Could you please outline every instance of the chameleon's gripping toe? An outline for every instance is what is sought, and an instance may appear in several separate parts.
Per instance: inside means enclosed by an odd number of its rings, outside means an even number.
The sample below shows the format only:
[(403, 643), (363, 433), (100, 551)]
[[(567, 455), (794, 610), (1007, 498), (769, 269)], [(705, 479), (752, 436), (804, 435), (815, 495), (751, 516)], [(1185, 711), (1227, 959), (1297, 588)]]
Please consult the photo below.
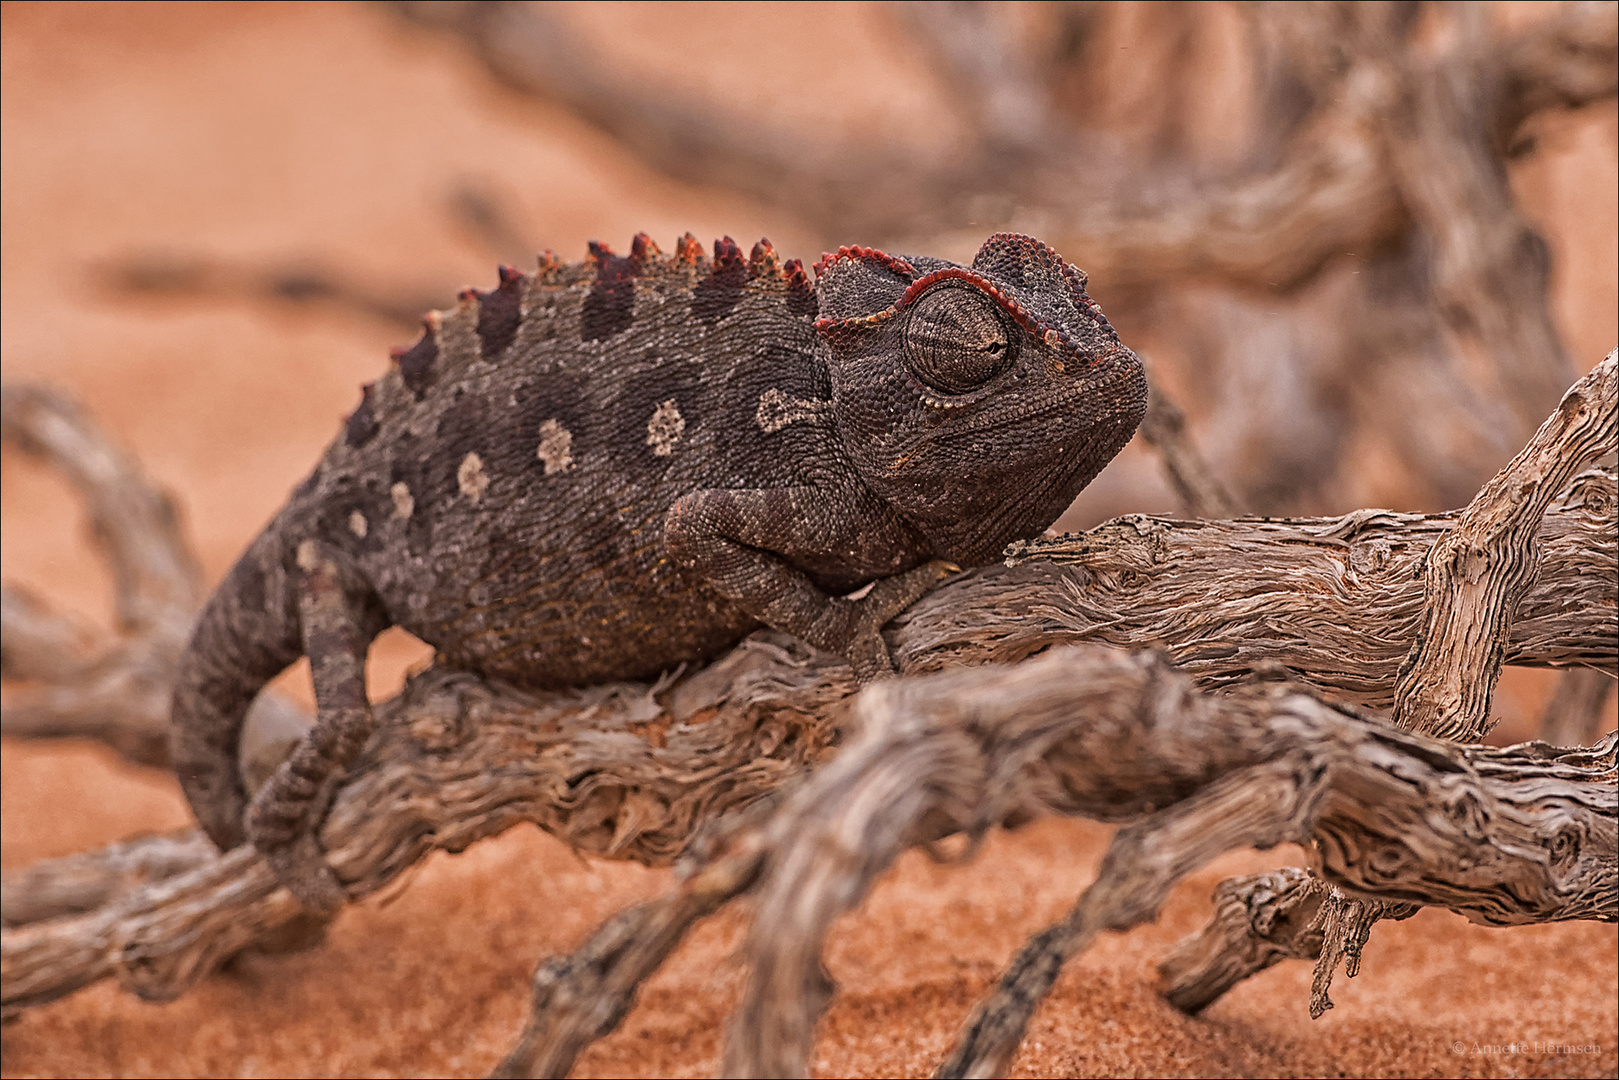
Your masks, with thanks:
[(346, 903), (346, 893), (332, 871), (316, 839), (318, 827), (330, 802), (330, 783), (313, 783), (307, 775), (310, 755), (304, 752), (309, 744), (307, 739), (267, 782), (250, 805), (246, 819), (247, 838), (269, 862), (279, 881), (307, 908), (320, 913), (331, 913)]
[(885, 625), (960, 568), (943, 560), (933, 560), (907, 572), (879, 580), (866, 595), (858, 600), (845, 600), (848, 623), (845, 643), (838, 649), (850, 662), (861, 685), (898, 674), (896, 665), (881, 632)]

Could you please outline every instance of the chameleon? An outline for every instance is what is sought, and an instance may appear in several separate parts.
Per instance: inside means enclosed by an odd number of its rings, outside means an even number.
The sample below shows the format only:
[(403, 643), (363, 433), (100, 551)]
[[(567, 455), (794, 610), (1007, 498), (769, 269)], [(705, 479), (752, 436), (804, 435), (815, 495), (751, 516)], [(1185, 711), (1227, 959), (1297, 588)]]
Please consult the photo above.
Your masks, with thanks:
[[(329, 912), (346, 899), (314, 836), (335, 785), (374, 729), (363, 676), (369, 644), (383, 629), (399, 625), (435, 649), (436, 662), (535, 690), (643, 678), (709, 659), (764, 625), (846, 658), (862, 683), (896, 672), (880, 629), (951, 571), (993, 563), (1010, 542), (1040, 535), (1131, 437), (1146, 411), (1145, 370), (1086, 292), (1087, 276), (1038, 239), (1009, 232), (989, 237), (970, 264), (845, 246), (806, 269), (761, 240), (747, 257), (730, 237), (714, 242), (712, 259), (689, 232), (668, 255), (642, 233), (624, 256), (594, 242), (585, 261), (566, 265), (548, 251), (531, 275), (503, 266), (496, 289), (463, 291), (458, 308), (427, 314), (423, 336), (370, 385), (315, 468), (240, 557), (203, 609), (179, 665), (172, 704), (174, 765), (199, 824), (223, 851), (250, 840), (302, 904)], [(264, 684), (307, 655), (318, 712), (312, 731), (250, 800), (237, 761), (243, 715)]]

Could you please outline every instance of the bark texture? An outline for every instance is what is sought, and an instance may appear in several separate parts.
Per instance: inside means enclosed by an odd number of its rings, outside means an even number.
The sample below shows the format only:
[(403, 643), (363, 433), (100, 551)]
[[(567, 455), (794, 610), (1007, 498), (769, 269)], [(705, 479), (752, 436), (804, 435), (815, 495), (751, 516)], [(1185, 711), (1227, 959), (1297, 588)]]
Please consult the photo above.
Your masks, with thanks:
[[(1320, 950), (1327, 979), (1340, 956), (1353, 963), (1372, 921), (1436, 903), (1491, 925), (1615, 916), (1614, 735), (1590, 750), (1463, 747), (1392, 727), (1355, 706), (1394, 704), (1401, 672), (1469, 665), (1456, 679), (1492, 680), (1501, 660), (1610, 669), (1619, 666), (1619, 547), (1613, 470), (1594, 468), (1554, 491), (1614, 440), (1614, 355), (1576, 386), (1533, 443), (1461, 514), (1430, 517), (1367, 511), (1332, 520), (1193, 522), (1137, 517), (1011, 550), (1005, 563), (949, 581), (890, 627), (890, 643), (909, 677), (859, 695), (847, 665), (776, 634), (758, 634), (706, 669), (660, 681), (535, 695), (432, 667), (378, 709), (380, 728), (336, 798), (320, 839), (350, 899), (374, 893), (436, 847), (455, 852), (520, 822), (535, 822), (585, 852), (658, 864), (684, 857), (677, 891), (616, 916), (574, 954), (539, 965), (531, 1021), (501, 1075), (564, 1075), (581, 1048), (612, 1029), (688, 927), (744, 891), (756, 894), (750, 980), (725, 1049), (729, 1075), (800, 1075), (831, 988), (818, 961), (826, 929), (906, 847), (1055, 813), (1131, 822), (1070, 918), (1033, 939), (967, 1027), (944, 1075), (988, 1075), (1004, 1069), (1055, 973), (1098, 932), (1150, 919), (1175, 880), (1230, 847), (1306, 843), (1330, 892), (1290, 871), (1225, 887), (1212, 928), (1164, 965), (1170, 1000), (1194, 1010), (1267, 963)], [(243, 948), (291, 948), (318, 931), (250, 848), (216, 856), (193, 837), (156, 837), (6, 875), (8, 926), (0, 939), (0, 999), (8, 1015), (110, 976), (147, 1000), (172, 999)], [(1417, 631), (1446, 598), (1514, 572), (1500, 548), (1530, 546), (1515, 618), (1479, 615), (1503, 640), (1485, 659), (1454, 650), (1423, 653)], [(1460, 584), (1419, 575), (1427, 552), (1457, 534), (1473, 537), (1487, 571)], [(1513, 590), (1496, 583), (1483, 606), (1508, 604)], [(1161, 652), (1123, 651), (1148, 640)]]

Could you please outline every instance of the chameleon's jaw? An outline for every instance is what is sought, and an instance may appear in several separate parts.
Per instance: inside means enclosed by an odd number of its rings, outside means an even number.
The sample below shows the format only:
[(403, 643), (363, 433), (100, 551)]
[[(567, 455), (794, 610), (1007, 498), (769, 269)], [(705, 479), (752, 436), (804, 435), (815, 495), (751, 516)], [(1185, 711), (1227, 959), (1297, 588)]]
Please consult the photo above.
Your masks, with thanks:
[(1120, 345), (1104, 361), (1104, 372), (1025, 380), (1037, 390), (986, 397), (973, 408), (953, 411), (937, 423), (922, 423), (910, 429), (911, 434), (888, 447), (879, 462), (867, 458), (867, 483), (929, 539), (937, 556), (970, 566), (994, 561), (1009, 542), (1036, 536), (1058, 518), (1092, 479), (1128, 442), (1146, 409), (1145, 373), (1134, 355)]

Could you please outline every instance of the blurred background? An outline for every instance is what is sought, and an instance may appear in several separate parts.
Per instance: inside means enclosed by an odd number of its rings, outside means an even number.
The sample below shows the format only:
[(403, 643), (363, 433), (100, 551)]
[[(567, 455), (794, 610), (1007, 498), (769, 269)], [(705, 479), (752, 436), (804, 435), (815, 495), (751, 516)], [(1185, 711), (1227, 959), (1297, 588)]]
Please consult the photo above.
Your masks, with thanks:
[[(1567, 387), (1619, 341), (1619, 15), (1612, 3), (1317, 3), (430, 4), (5, 4), (0, 9), (0, 354), (6, 380), (42, 380), (68, 390), (179, 499), (206, 578), (215, 582), (315, 460), (395, 344), (409, 343), (423, 309), (450, 306), (459, 287), (493, 285), (497, 261), (528, 268), (546, 247), (573, 261), (593, 238), (625, 251), (632, 235), (760, 238), (807, 262), (842, 243), (968, 260), (988, 233), (1009, 228), (1038, 235), (1090, 273), (1090, 292), (1152, 369), (1159, 437), (1184, 458), (1178, 475), (1139, 437), (1058, 523), (1079, 529), (1124, 512), (1336, 514), (1367, 505), (1428, 512), (1461, 506), (1518, 449)], [(60, 478), (8, 449), (3, 459), (2, 573), (89, 620), (109, 621), (111, 581), (81, 534), (82, 506)], [(128, 780), (118, 813), (43, 813), (37, 799), (105, 784), (81, 759), (7, 744), (5, 865), (101, 843), (129, 829), (184, 824), (163, 779)], [(1502, 740), (1531, 736), (1556, 673), (1510, 671), (1498, 696)], [(373, 656), (373, 692), (391, 691), (422, 647), (391, 634)]]

